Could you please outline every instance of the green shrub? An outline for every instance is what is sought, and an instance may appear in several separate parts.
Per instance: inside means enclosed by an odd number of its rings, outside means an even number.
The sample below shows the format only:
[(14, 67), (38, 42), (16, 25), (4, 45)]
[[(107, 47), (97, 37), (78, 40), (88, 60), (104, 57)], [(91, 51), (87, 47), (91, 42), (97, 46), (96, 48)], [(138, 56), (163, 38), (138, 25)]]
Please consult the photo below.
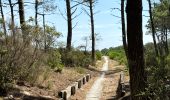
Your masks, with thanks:
[(81, 67), (77, 67), (75, 68), (78, 73), (83, 74), (85, 73), (85, 70)]
[(101, 60), (102, 56), (102, 53), (100, 51), (96, 51), (96, 58), (97, 60)]
[(112, 48), (110, 48), (107, 53), (107, 57), (108, 55), (110, 59), (118, 61), (119, 63), (127, 66), (127, 60), (124, 50), (122, 46), (118, 47)]
[(92, 61), (90, 56), (86, 56), (82, 61), (82, 66), (84, 67), (88, 67), (91, 63), (92, 65)]
[(152, 100), (169, 100), (167, 96), (168, 91), (170, 91), (170, 87), (167, 83), (167, 82), (170, 78), (170, 62), (169, 64), (170, 59), (170, 55), (162, 57), (162, 55), (159, 56), (161, 57), (157, 57), (154, 50), (154, 46), (153, 43), (149, 43), (145, 45), (145, 63), (147, 75), (147, 82), (148, 86), (146, 90), (147, 90), (145, 94), (149, 96), (151, 99)]
[(91, 59), (89, 54), (87, 52), (86, 54), (82, 51), (75, 49), (70, 50), (72, 51), (68, 51), (63, 49), (61, 50), (60, 50), (62, 62), (65, 66), (74, 67), (80, 66), (85, 67), (89, 65), (90, 63), (91, 65)]
[(111, 51), (108, 53), (109, 57), (109, 58), (113, 60), (114, 59), (118, 56), (119, 56), (119, 54), (115, 52)]
[(52, 50), (49, 52), (49, 56), (47, 62), (49, 66), (53, 69), (58, 72), (61, 72), (63, 68), (63, 66), (61, 60), (61, 55), (58, 50)]
[(168, 78), (169, 77), (167, 73), (167, 69), (165, 68), (161, 68), (157, 67), (160, 65), (156, 66), (150, 67), (152, 66), (150, 66), (147, 71), (149, 73), (147, 78), (148, 86), (146, 93), (147, 96), (148, 94), (151, 99), (152, 100), (168, 100), (170, 99), (166, 99), (168, 94), (167, 94), (169, 90), (170, 92), (170, 87), (166, 82)]

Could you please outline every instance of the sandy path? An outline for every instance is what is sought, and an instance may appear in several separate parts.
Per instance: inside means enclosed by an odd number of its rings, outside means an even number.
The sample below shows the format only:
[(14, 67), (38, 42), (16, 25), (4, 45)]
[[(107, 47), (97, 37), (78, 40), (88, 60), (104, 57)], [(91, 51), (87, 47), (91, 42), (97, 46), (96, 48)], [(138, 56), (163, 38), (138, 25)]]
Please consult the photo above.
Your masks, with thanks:
[(108, 70), (108, 59), (105, 55), (104, 57), (105, 63), (104, 62), (101, 72), (102, 70), (102, 73), (99, 78), (95, 81), (90, 90), (87, 94), (86, 96), (86, 100), (99, 100), (101, 97), (103, 86), (104, 78), (106, 70), (107, 72)]

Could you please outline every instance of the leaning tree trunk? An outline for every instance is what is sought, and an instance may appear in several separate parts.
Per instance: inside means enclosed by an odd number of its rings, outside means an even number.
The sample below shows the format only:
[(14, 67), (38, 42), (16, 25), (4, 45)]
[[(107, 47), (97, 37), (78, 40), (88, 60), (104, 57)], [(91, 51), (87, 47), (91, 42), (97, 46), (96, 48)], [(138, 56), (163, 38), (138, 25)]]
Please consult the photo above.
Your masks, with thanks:
[(94, 24), (93, 11), (93, 2), (94, 1), (90, 0), (89, 1), (90, 7), (89, 5), (90, 9), (90, 15), (91, 19), (90, 17), (91, 21), (91, 28), (92, 42), (92, 61), (94, 65), (95, 61), (95, 37), (94, 28)]
[(24, 4), (23, 0), (18, 0), (19, 10), (19, 11), (20, 25), (22, 30), (23, 40), (23, 41), (27, 41), (26, 40), (27, 33), (25, 31), (25, 26), (26, 28), (25, 23), (25, 19), (24, 8)]
[(68, 29), (67, 42), (67, 46), (66, 47), (69, 52), (71, 49), (72, 33), (72, 17), (70, 4), (70, 0), (66, 0), (67, 13), (67, 17)]
[(143, 40), (142, 23), (142, 0), (127, 0), (127, 6), (126, 10), (127, 14), (127, 30), (128, 48), (128, 61), (129, 69), (130, 79), (131, 99), (134, 100), (143, 100), (147, 99), (143, 96), (138, 96), (142, 93), (140, 92), (144, 92), (146, 87), (146, 81), (144, 69), (144, 57), (143, 44)]
[(6, 30), (6, 26), (4, 16), (2, 4), (2, 0), (0, 0), (0, 4), (1, 14), (3, 27), (4, 33), (6, 38), (7, 33)]
[(124, 0), (121, 0), (121, 15), (122, 29), (122, 37), (123, 45), (127, 59), (128, 58), (128, 54), (127, 56), (128, 53), (128, 49), (127, 51), (128, 46), (126, 38), (125, 26), (125, 22), (124, 9)]
[(155, 28), (153, 20), (152, 9), (151, 4), (151, 0), (148, 0), (149, 8), (150, 20), (151, 22), (152, 34), (154, 45), (156, 56), (158, 56), (159, 55), (156, 41), (155, 32)]

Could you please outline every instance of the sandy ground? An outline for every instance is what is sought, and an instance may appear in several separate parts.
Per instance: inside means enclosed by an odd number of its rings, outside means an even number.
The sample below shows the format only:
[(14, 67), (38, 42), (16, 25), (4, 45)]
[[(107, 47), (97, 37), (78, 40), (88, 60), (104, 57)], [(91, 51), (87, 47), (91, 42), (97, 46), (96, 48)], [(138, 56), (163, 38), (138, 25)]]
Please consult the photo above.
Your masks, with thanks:
[[(58, 91), (65, 89), (65, 88), (73, 82), (74, 82), (78, 79), (84, 75), (79, 73), (73, 68), (68, 68), (64, 69), (62, 74), (56, 73), (52, 73), (49, 79), (43, 83), (40, 84), (42, 85), (38, 87), (36, 86), (29, 86), (31, 85), (25, 86), (19, 86), (20, 89), (24, 91), (26, 91), (37, 96), (43, 95), (44, 96), (50, 96), (55, 98), (55, 100), (57, 100), (60, 98), (56, 98)], [(106, 100), (112, 98), (116, 95), (116, 91), (120, 74), (121, 71), (124, 70), (124, 66), (119, 65), (119, 63), (115, 61), (111, 60), (109, 60), (108, 65), (109, 66), (108, 70), (105, 74), (103, 86), (101, 94), (101, 99), (99, 100)], [(70, 97), (70, 100), (85, 100), (87, 94), (90, 90), (95, 81), (97, 80), (100, 75), (101, 75), (102, 71), (101, 72), (104, 63), (104, 59), (100, 60), (102, 61), (97, 61), (96, 66), (97, 67), (90, 66), (89, 68), (85, 69), (85, 73), (89, 73), (93, 76), (92, 77), (89, 82), (85, 84), (82, 88), (77, 91), (75, 95)], [(125, 77), (127, 81), (130, 78), (126, 77)], [(48, 86), (50, 87), (45, 87)], [(1, 100), (1, 97), (0, 99)]]
[[(105, 75), (103, 86), (101, 97), (101, 99), (99, 100), (107, 100), (111, 99), (110, 100), (114, 98), (116, 96), (116, 92), (117, 88), (120, 75), (121, 71), (124, 71), (125, 69), (125, 67), (121, 65), (119, 65), (119, 63), (113, 60), (109, 60), (109, 68)], [(86, 100), (86, 96), (88, 92), (88, 90), (89, 92), (91, 88), (95, 81), (96, 80), (98, 79), (99, 75), (97, 77), (95, 74), (95, 78), (94, 76), (90, 81), (90, 82), (85, 85), (79, 90), (78, 91), (74, 96), (71, 96), (71, 100)], [(101, 70), (102, 66), (101, 68), (101, 64), (99, 67), (96, 68), (99, 70)], [(128, 76), (125, 77), (127, 81), (129, 80)], [(100, 63), (102, 64), (104, 63)]]
[(105, 81), (104, 80), (105, 74), (108, 70), (108, 60), (109, 62), (108, 57), (104, 56), (103, 55), (104, 61), (104, 62), (103, 66), (101, 70), (102, 72), (95, 82), (93, 84), (91, 88), (86, 95), (86, 100), (99, 100), (101, 97), (103, 86), (103, 85)]

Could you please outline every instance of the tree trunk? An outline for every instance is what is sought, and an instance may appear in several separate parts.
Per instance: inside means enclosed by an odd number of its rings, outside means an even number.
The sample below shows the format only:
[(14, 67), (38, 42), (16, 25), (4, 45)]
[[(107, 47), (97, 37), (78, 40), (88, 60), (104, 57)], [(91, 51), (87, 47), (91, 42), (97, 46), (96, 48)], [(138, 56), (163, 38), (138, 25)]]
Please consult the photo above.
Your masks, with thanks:
[(72, 33), (72, 17), (70, 4), (70, 0), (66, 0), (67, 13), (67, 17), (68, 29), (67, 42), (67, 46), (66, 47), (69, 52), (71, 49)]
[(122, 29), (122, 37), (123, 45), (127, 59), (128, 58), (128, 54), (127, 56), (128, 52), (128, 44), (126, 38), (125, 26), (125, 22), (124, 11), (124, 0), (121, 0), (121, 15)]
[(38, 15), (38, 0), (35, 0), (35, 24), (37, 27), (38, 23), (37, 19)]
[(169, 29), (165, 28), (165, 48), (166, 56), (170, 55), (169, 54), (168, 39), (168, 30)]
[(3, 9), (2, 5), (3, 6), (2, 4), (2, 0), (0, 0), (0, 4), (1, 14), (3, 27), (4, 33), (6, 38), (7, 35), (6, 28), (6, 26), (4, 16)]
[(91, 19), (90, 17), (91, 21), (91, 28), (92, 42), (92, 61), (94, 65), (95, 61), (95, 37), (94, 28), (94, 24), (93, 11), (93, 2), (94, 1), (90, 0), (89, 1), (90, 7), (89, 5), (90, 9), (90, 15)]
[(27, 33), (25, 31), (25, 26), (26, 28), (25, 23), (25, 17), (24, 8), (24, 4), (23, 0), (18, 0), (19, 10), (20, 24), (22, 30), (23, 40), (23, 41), (27, 41), (26, 40)]
[(148, 0), (149, 8), (150, 20), (151, 22), (152, 34), (154, 46), (156, 55), (157, 57), (159, 55), (156, 41), (155, 34), (155, 29), (153, 20), (152, 9), (151, 4), (151, 0)]
[(12, 0), (8, 0), (9, 2), (11, 13), (11, 27), (13, 39), (13, 44), (15, 44), (15, 38), (16, 36), (14, 26), (14, 18), (13, 5), (11, 1)]
[(45, 21), (45, 14), (43, 12), (43, 28), (44, 32), (43, 30), (44, 34), (44, 50), (46, 53), (48, 48), (47, 47), (47, 38), (46, 34)]
[(147, 99), (143, 96), (136, 96), (141, 94), (141, 92), (144, 92), (146, 87), (146, 79), (144, 69), (144, 59), (143, 44), (143, 40), (142, 23), (142, 0), (127, 0), (127, 5), (126, 9), (127, 15), (127, 30), (128, 48), (128, 61), (129, 69), (130, 79), (131, 95), (131, 99), (134, 100), (145, 100)]

